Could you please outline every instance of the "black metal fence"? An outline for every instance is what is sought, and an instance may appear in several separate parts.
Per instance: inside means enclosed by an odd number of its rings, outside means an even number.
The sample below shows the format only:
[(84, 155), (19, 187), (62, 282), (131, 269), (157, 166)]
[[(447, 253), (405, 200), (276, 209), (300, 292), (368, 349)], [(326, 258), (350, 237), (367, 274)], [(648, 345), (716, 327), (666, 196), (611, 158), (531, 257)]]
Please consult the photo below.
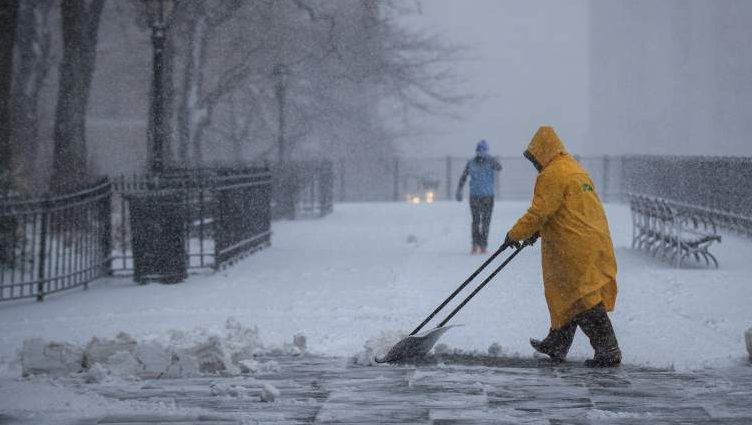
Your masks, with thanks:
[(185, 203), (186, 221), (184, 226), (186, 251), (188, 258), (187, 264), (189, 269), (217, 269), (239, 256), (245, 255), (269, 245), (271, 237), (271, 213), (270, 209), (271, 183), (271, 174), (268, 167), (243, 167), (188, 170), (172, 170), (160, 176), (148, 175), (122, 176), (114, 181), (114, 236), (113, 271), (120, 275), (130, 275), (133, 271), (132, 235), (129, 202), (129, 195), (153, 191), (178, 194)]
[[(404, 201), (453, 200), (460, 177), (469, 158), (451, 157), (437, 158), (378, 158), (341, 160), (335, 164), (334, 197), (340, 202), (382, 201)], [(537, 172), (527, 159), (520, 157), (497, 157), (504, 169), (496, 175), (496, 199), (501, 200), (530, 200)], [(611, 156), (577, 157), (591, 175), (602, 198), (609, 200), (622, 200), (622, 172), (621, 157)]]
[(272, 214), (274, 219), (316, 218), (325, 216), (333, 211), (334, 193), (334, 169), (332, 161), (324, 160), (309, 160), (307, 161), (293, 161), (282, 164), (276, 164), (273, 168), (273, 182)]
[(214, 222), (215, 266), (216, 268), (271, 244), (271, 206), (272, 178), (268, 168), (257, 172), (234, 175), (230, 174), (218, 176), (215, 182), (214, 194), (217, 208)]
[(648, 156), (628, 156), (623, 159), (626, 192), (661, 198), (708, 217), (718, 224), (728, 229), (752, 236), (752, 158), (734, 157), (714, 157)]
[(160, 176), (141, 176), (121, 177), (112, 182), (106, 178), (76, 193), (36, 198), (24, 198), (16, 195), (0, 199), (0, 301), (31, 298), (41, 301), (46, 295), (80, 286), (86, 287), (92, 281), (111, 274), (131, 275), (134, 268), (132, 247), (133, 241), (129, 203), (134, 195), (149, 193), (171, 194), (186, 206), (185, 222), (180, 226), (184, 231), (188, 267), (217, 269), (270, 244), (271, 236), (271, 201), (272, 177), (268, 167), (249, 167), (245, 168), (183, 171), (173, 170)]
[(111, 203), (112, 189), (110, 181), (106, 179), (75, 193), (36, 199), (17, 198), (0, 201), (0, 301), (34, 297), (41, 301), (46, 295), (79, 286), (86, 287), (89, 282), (110, 273), (111, 249)]

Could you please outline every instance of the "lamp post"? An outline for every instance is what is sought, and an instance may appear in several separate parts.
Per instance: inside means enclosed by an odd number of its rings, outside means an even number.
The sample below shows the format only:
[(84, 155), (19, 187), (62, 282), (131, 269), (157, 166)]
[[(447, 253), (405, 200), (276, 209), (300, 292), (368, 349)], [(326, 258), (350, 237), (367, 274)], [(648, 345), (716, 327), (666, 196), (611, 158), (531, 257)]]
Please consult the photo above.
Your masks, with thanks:
[(276, 80), (275, 85), (275, 89), (278, 105), (278, 161), (282, 163), (286, 162), (288, 154), (285, 137), (285, 115), (286, 95), (287, 81), (290, 73), (288, 67), (282, 63), (277, 63), (274, 67), (272, 72)]
[(275, 92), (278, 104), (278, 138), (277, 142), (278, 152), (278, 162), (276, 168), (278, 193), (276, 197), (279, 208), (279, 216), (290, 219), (295, 219), (295, 213), (297, 192), (295, 180), (296, 178), (294, 170), (288, 162), (289, 157), (287, 142), (285, 136), (285, 114), (287, 82), (290, 73), (288, 67), (282, 63), (277, 63), (273, 68), (272, 73), (275, 79)]
[(164, 122), (165, 102), (163, 83), (164, 75), (164, 61), (166, 18), (171, 14), (174, 4), (174, 0), (143, 0), (145, 3), (149, 24), (152, 28), (153, 60), (152, 107), (150, 120), (152, 140), (149, 170), (156, 174), (162, 173), (164, 169), (165, 157), (164, 151), (167, 144), (168, 130), (168, 123)]

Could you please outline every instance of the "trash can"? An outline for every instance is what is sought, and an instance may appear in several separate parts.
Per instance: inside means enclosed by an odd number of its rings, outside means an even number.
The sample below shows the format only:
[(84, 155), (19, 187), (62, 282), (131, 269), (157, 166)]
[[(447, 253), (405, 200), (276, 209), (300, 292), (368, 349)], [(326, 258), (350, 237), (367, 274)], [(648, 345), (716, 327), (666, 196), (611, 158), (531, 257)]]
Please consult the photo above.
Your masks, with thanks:
[(133, 194), (126, 196), (129, 206), (133, 260), (134, 264), (134, 281), (138, 283), (156, 282), (167, 283), (177, 283), (183, 281), (187, 275), (187, 255), (185, 243), (185, 229), (187, 217), (187, 206), (184, 197), (181, 193), (172, 193), (157, 192)]

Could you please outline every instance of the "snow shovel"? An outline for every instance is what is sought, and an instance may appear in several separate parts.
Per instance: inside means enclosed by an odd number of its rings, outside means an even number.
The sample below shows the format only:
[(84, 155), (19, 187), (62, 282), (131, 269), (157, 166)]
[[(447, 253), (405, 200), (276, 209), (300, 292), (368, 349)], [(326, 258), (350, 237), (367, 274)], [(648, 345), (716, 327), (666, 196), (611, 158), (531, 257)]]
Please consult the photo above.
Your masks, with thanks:
[(402, 362), (420, 358), (429, 352), (441, 336), (448, 330), (453, 327), (445, 325), (516, 256), (527, 246), (533, 243), (525, 241), (469, 295), (435, 328), (418, 334), (418, 332), (460, 292), (498, 256), (510, 246), (504, 244), (495, 252), (472, 274), (407, 337), (395, 344), (383, 358), (375, 358), (376, 363), (383, 363)]

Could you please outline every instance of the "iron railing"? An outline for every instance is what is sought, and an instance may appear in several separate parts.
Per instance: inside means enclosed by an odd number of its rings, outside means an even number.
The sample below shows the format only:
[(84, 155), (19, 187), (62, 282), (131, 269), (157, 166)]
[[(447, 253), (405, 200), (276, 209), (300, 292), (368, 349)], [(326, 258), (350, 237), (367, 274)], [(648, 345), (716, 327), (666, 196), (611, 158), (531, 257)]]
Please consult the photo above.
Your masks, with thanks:
[(123, 176), (114, 180), (114, 195), (115, 213), (112, 218), (115, 224), (114, 236), (113, 271), (120, 275), (130, 275), (133, 271), (133, 258), (131, 242), (131, 227), (127, 195), (143, 192), (156, 191), (178, 193), (186, 203), (187, 217), (184, 229), (189, 269), (218, 269), (237, 256), (245, 255), (270, 244), (270, 209), (271, 175), (268, 167), (211, 168), (190, 170), (172, 169), (161, 175), (145, 175)]
[[(404, 157), (390, 157), (355, 159), (344, 159), (334, 163), (334, 196), (339, 202), (386, 201), (410, 201), (416, 197), (424, 201), (428, 199), (439, 200), (453, 200), (460, 177), (467, 163), (470, 158), (449, 156), (428, 158)], [(529, 200), (532, 194), (537, 172), (528, 160), (521, 156), (497, 156), (503, 168), (501, 172), (496, 173), (496, 200)], [(582, 157), (575, 156), (590, 174), (602, 199), (609, 201), (623, 200), (621, 157), (615, 156)]]
[(752, 237), (752, 158), (742, 157), (708, 157), (696, 156), (692, 157), (672, 156), (628, 156), (623, 158), (625, 183), (623, 188), (626, 192), (665, 199), (685, 209), (712, 219), (716, 224), (730, 230)]
[(286, 218), (290, 219), (301, 218), (318, 218), (326, 216), (333, 211), (334, 195), (334, 169), (332, 161), (324, 160), (307, 160), (305, 161), (292, 161), (281, 164), (276, 164), (273, 168), (274, 182), (273, 186), (272, 213), (274, 219)]
[(271, 244), (271, 203), (272, 179), (270, 171), (266, 169), (257, 173), (247, 174), (218, 176), (214, 183), (213, 195), (216, 200), (216, 215), (213, 221), (215, 228), (214, 234), (215, 256), (215, 268), (224, 265), (267, 246)]
[(104, 179), (89, 187), (71, 194), (50, 195), (35, 199), (16, 197), (0, 201), (0, 301), (35, 297), (41, 302), (46, 295), (81, 286), (85, 289), (91, 281), (110, 273), (111, 251), (111, 205), (112, 187), (108, 179)]

